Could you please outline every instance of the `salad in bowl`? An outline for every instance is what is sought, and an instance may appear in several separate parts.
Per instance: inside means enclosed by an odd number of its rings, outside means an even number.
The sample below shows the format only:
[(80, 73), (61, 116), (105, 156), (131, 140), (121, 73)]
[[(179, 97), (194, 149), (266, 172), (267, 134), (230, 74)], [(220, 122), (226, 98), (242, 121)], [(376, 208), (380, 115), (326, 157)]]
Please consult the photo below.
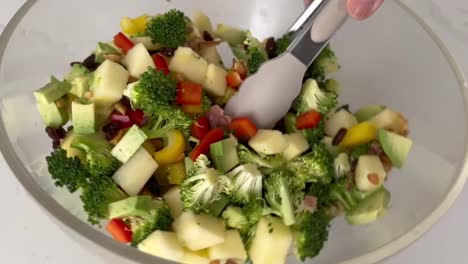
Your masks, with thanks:
[[(383, 186), (391, 170), (403, 166), (412, 146), (407, 119), (396, 110), (382, 105), (364, 106), (353, 111), (349, 105), (338, 103), (340, 84), (329, 76), (340, 69), (338, 60), (331, 48), (326, 46), (305, 74), (302, 90), (285, 116), (271, 129), (259, 129), (248, 117), (232, 118), (224, 114), (223, 107), (241, 87), (243, 81), (258, 70), (265, 61), (280, 56), (288, 47), (291, 34), (259, 41), (248, 31), (221, 24), (214, 28), (206, 15), (198, 13), (191, 19), (177, 9), (161, 14), (121, 19), (121, 31), (109, 42), (98, 42), (96, 49), (83, 61), (71, 63), (71, 70), (62, 78), (52, 77), (49, 83), (34, 92), (38, 109), (54, 147), (46, 158), (49, 172), (56, 186), (66, 188), (71, 193), (79, 192), (83, 207), (91, 224), (104, 226), (114, 239), (152, 255), (181, 263), (285, 263), (290, 251), (301, 261), (317, 256), (325, 245), (331, 223), (335, 218), (344, 216), (350, 225), (367, 225), (383, 217), (390, 203), (390, 192)], [(223, 61), (218, 48), (227, 43), (235, 57), (233, 61)]]

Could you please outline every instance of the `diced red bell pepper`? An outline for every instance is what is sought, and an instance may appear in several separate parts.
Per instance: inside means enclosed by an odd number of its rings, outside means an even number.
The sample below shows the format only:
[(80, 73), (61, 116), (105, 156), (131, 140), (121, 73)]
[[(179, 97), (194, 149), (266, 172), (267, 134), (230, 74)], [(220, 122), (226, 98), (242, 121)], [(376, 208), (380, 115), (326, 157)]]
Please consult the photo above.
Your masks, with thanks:
[(156, 69), (163, 71), (164, 74), (167, 75), (169, 74), (169, 69), (168, 64), (164, 56), (163, 56), (159, 54), (154, 54), (152, 57), (156, 67)]
[(241, 75), (236, 71), (230, 71), (226, 77), (226, 79), (228, 86), (237, 90), (240, 86), (241, 85), (243, 80), (242, 79)]
[(198, 84), (188, 81), (183, 81), (178, 84), (176, 102), (181, 105), (200, 105), (202, 101), (202, 86)]
[(118, 123), (122, 129), (128, 128), (132, 126), (134, 123), (130, 118), (128, 115), (124, 115), (118, 112), (114, 111), (111, 115), (111, 122)]
[(143, 111), (141, 109), (138, 109), (134, 110), (129, 110), (127, 113), (133, 123), (141, 127), (146, 124), (147, 120), (145, 116)]
[(314, 128), (318, 125), (321, 120), (321, 114), (315, 110), (311, 110), (298, 116), (296, 123), (297, 130), (298, 129), (309, 129)]
[(119, 219), (111, 219), (113, 220), (109, 221), (106, 227), (107, 231), (111, 234), (116, 241), (123, 243), (130, 243), (132, 240), (133, 233), (130, 228), (123, 220)]
[(199, 118), (191, 125), (191, 135), (196, 138), (200, 140), (210, 132), (210, 125), (207, 117), (205, 116), (203, 116)]
[(192, 151), (190, 154), (190, 157), (194, 162), (200, 154), (207, 154), (210, 150), (210, 145), (217, 142), (222, 140), (224, 137), (224, 130), (219, 128), (214, 128), (216, 129), (213, 129), (204, 136), (199, 143)]
[(127, 54), (129, 50), (133, 48), (134, 46), (133, 42), (122, 33), (120, 32), (115, 36), (114, 37), (114, 43), (117, 47), (121, 48), (124, 53)]
[(247, 141), (256, 135), (256, 134), (258, 130), (256, 126), (250, 119), (246, 118), (234, 118), (229, 126), (229, 129), (232, 130), (236, 138), (243, 141)]

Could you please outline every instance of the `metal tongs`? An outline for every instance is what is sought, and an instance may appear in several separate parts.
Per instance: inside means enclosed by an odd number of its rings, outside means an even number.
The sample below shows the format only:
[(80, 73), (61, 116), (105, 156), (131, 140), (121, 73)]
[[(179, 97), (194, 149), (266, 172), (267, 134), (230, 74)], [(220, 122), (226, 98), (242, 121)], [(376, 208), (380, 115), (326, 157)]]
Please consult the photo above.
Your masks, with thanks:
[(308, 67), (346, 21), (348, 17), (345, 0), (315, 0), (302, 14), (291, 27), (290, 31), (293, 35), (292, 41), (286, 52), (280, 56), (263, 64), (257, 73), (249, 77), (242, 85), (238, 93), (230, 99), (225, 108), (226, 113), (232, 117), (248, 117), (260, 128), (272, 128), (289, 110), (293, 101), (299, 94), (301, 90), (303, 77)]

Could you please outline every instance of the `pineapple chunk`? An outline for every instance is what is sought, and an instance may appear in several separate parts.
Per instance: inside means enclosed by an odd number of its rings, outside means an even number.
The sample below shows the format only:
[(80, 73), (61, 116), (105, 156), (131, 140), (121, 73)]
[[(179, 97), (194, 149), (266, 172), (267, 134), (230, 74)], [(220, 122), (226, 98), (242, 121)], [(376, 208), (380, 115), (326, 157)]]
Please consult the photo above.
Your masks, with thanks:
[(210, 264), (211, 262), (208, 255), (208, 251), (206, 249), (204, 250), (196, 251), (192, 251), (186, 250), (184, 256), (180, 262), (184, 264)]
[(182, 214), (183, 210), (183, 205), (181, 200), (180, 191), (180, 187), (173, 187), (163, 195), (164, 200), (166, 201), (169, 207), (172, 218), (176, 218)]
[(238, 231), (234, 229), (230, 230), (226, 230), (225, 235), (224, 242), (209, 248), (208, 253), (209, 251), (209, 258), (212, 260), (220, 260), (221, 262), (226, 261), (230, 259), (235, 261), (238, 263), (244, 263), (247, 258), (247, 254), (243, 243), (240, 235)]
[(290, 134), (284, 135), (284, 136), (289, 144), (287, 148), (283, 152), (283, 157), (288, 161), (293, 159), (299, 156), (305, 152), (310, 147), (308, 143), (306, 138), (304, 137), (302, 133), (298, 132), (296, 133)]
[(226, 79), (227, 73), (224, 69), (214, 64), (210, 64), (207, 69), (206, 76), (204, 83), (204, 88), (207, 93), (214, 96), (223, 96), (225, 93), (227, 87), (227, 83)]
[(208, 63), (205, 59), (201, 57), (190, 48), (186, 47), (180, 47), (175, 51), (174, 55), (169, 64), (170, 71), (171, 71), (183, 74), (189, 80), (199, 84), (203, 84), (205, 79), (206, 74), (208, 69)]
[(176, 234), (172, 232), (162, 231), (159, 230), (154, 232), (150, 235), (137, 246), (139, 250), (148, 254), (163, 258), (169, 260), (175, 261), (179, 261), (183, 258), (185, 253), (184, 249), (181, 245), (177, 238)]
[(288, 142), (284, 136), (280, 131), (276, 130), (258, 130), (257, 134), (248, 142), (251, 147), (258, 153), (270, 155), (281, 153), (286, 150), (288, 146)]
[(256, 229), (255, 236), (249, 250), (249, 255), (253, 263), (254, 264), (284, 264), (292, 242), (292, 235), (290, 229), (284, 225), (281, 219), (274, 217), (264, 217), (259, 222)]
[(224, 221), (215, 217), (205, 214), (196, 215), (191, 212), (183, 212), (179, 217), (175, 219), (173, 226), (178, 238), (184, 246), (193, 251), (201, 250), (224, 242), (225, 225)]
[(121, 65), (117, 63), (110, 60), (106, 60), (98, 67), (94, 74), (94, 80), (90, 90), (93, 92), (93, 101), (96, 105), (101, 106), (110, 106), (115, 103), (119, 101), (122, 97), (123, 91), (126, 88), (129, 76), (128, 71)]
[(127, 68), (131, 76), (139, 79), (141, 75), (148, 70), (148, 67), (155, 68), (155, 65), (153, 60), (147, 49), (145, 47), (143, 43), (139, 43), (132, 48), (127, 54), (124, 60), (124, 64)]

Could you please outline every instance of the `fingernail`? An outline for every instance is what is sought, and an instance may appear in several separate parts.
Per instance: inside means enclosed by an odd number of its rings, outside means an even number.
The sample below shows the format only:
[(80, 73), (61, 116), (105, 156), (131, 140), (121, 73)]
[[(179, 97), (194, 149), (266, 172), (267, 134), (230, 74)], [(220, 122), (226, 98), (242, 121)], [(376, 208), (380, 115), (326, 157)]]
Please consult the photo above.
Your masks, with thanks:
[(309, 6), (312, 2), (314, 0), (304, 0), (304, 4), (305, 6)]
[(372, 15), (380, 6), (384, 1), (385, 0), (347, 0), (347, 8), (349, 13), (354, 19), (361, 20), (365, 19)]

